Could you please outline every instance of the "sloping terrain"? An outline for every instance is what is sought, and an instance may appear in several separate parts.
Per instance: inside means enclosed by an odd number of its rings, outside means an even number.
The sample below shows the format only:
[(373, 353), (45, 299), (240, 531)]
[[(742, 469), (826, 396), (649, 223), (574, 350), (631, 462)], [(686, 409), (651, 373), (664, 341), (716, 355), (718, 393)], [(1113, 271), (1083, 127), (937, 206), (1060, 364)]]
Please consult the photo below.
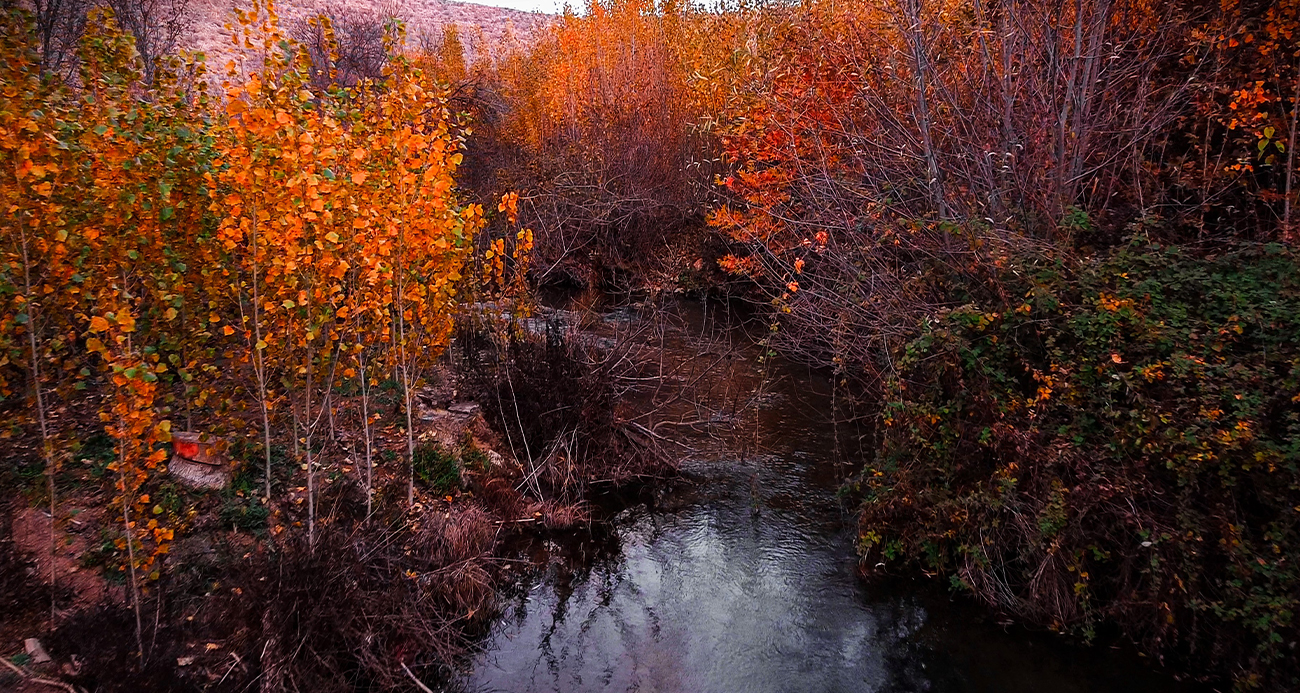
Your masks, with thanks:
[[(449, 24), (457, 25), (468, 54), (495, 53), (516, 43), (527, 43), (532, 36), (554, 16), (538, 12), (528, 12), (471, 3), (430, 0), (284, 0), (275, 5), (282, 26), (290, 27), (320, 12), (380, 18), (393, 14), (406, 21), (409, 47), (418, 47), (422, 44), (440, 39), (444, 27)], [(193, 21), (190, 34), (184, 42), (187, 48), (203, 51), (213, 57), (227, 53), (231, 34), (225, 26), (233, 21), (232, 7), (247, 5), (239, 0), (192, 0)]]

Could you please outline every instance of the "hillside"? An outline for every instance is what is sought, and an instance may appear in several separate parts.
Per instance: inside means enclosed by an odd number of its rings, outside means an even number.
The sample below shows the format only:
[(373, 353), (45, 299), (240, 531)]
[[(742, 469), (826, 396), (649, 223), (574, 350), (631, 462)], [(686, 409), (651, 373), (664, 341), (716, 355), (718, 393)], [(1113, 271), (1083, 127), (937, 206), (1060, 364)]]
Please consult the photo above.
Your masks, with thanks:
[[(342, 3), (332, 0), (285, 0), (276, 4), (282, 25), (290, 26), (328, 8), (350, 14), (367, 14), (378, 17), (393, 13), (405, 20), (408, 28), (408, 45), (419, 46), (423, 37), (441, 37), (442, 28), (449, 24), (457, 25), (470, 54), (480, 53), (485, 45), (490, 53), (516, 42), (526, 42), (553, 16), (537, 12), (527, 12), (478, 4), (437, 0), (365, 0)], [(187, 47), (216, 56), (225, 53), (230, 36), (224, 25), (232, 20), (231, 8), (239, 4), (238, 0), (193, 0), (194, 16), (191, 33), (186, 43)]]

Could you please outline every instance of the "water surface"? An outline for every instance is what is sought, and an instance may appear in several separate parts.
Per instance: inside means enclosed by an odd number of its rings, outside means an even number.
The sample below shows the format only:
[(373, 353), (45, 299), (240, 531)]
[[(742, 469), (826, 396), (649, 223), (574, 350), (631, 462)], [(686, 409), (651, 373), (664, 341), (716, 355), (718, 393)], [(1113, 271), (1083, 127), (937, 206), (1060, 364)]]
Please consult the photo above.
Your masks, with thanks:
[[(651, 369), (680, 386), (643, 394), (639, 406), (656, 414), (641, 421), (681, 443), (688, 480), (616, 515), (612, 538), (537, 549), (553, 558), (542, 577), (519, 585), (481, 651), (467, 667), (463, 683), (468, 690), (518, 693), (604, 691), (723, 693), (944, 691), (1076, 691), (1189, 691), (1131, 654), (1069, 646), (1052, 635), (1002, 629), (975, 606), (950, 599), (937, 578), (887, 585), (863, 582), (856, 574), (852, 519), (835, 494), (850, 467), (843, 463), (845, 442), (864, 434), (830, 425), (829, 408), (833, 394), (825, 378), (788, 364), (758, 362), (763, 350), (697, 305), (685, 304), (674, 329), (637, 335), (669, 355)], [(607, 321), (615, 333), (638, 320), (625, 312)], [(691, 397), (674, 397), (688, 387)]]

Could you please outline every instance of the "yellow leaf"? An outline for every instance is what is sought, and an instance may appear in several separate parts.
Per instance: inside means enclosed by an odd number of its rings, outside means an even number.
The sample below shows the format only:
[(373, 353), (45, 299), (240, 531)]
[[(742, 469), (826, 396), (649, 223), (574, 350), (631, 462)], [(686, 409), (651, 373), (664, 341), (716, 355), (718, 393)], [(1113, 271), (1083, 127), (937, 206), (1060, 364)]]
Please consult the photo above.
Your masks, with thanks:
[(102, 316), (95, 316), (91, 319), (90, 326), (90, 330), (93, 332), (101, 332), (107, 330), (109, 327), (109, 323)]
[(229, 336), (234, 334), (235, 330), (231, 326), (227, 325), (228, 326), (223, 327), (222, 331), (224, 335)]
[(367, 173), (359, 171), (354, 173), (351, 178), (353, 184), (360, 185), (364, 183), (367, 178)]

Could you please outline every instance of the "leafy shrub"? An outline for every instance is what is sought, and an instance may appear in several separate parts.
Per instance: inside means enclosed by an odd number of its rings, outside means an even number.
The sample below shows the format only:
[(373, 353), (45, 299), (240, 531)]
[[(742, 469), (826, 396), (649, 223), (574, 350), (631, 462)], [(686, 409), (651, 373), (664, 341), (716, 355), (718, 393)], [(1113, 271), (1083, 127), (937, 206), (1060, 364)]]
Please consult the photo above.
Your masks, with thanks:
[(1097, 626), (1112, 622), (1153, 651), (1189, 654), (1230, 674), (1240, 687), (1295, 688), (1297, 676), (1295, 613), (1300, 606), (1300, 300), (1300, 261), (1280, 245), (1241, 245), (1221, 254), (1197, 257), (1182, 249), (1133, 243), (1106, 259), (1074, 268), (1059, 262), (1024, 262), (1002, 277), (1009, 301), (987, 306), (967, 305), (930, 320), (899, 356), (897, 377), (888, 382), (882, 448), (856, 484), (863, 497), (859, 546), (869, 564), (904, 557), (949, 573), (958, 584), (995, 606), (1039, 623), (1091, 635)]
[(238, 530), (249, 532), (262, 533), (265, 529), (270, 512), (268, 507), (255, 497), (251, 496), (244, 497), (228, 496), (222, 505), (220, 514), (222, 525), (226, 527), (233, 527)]
[(416, 477), (424, 484), (437, 492), (444, 493), (459, 489), (460, 485), (460, 463), (456, 453), (437, 443), (423, 443), (414, 450), (413, 466)]

